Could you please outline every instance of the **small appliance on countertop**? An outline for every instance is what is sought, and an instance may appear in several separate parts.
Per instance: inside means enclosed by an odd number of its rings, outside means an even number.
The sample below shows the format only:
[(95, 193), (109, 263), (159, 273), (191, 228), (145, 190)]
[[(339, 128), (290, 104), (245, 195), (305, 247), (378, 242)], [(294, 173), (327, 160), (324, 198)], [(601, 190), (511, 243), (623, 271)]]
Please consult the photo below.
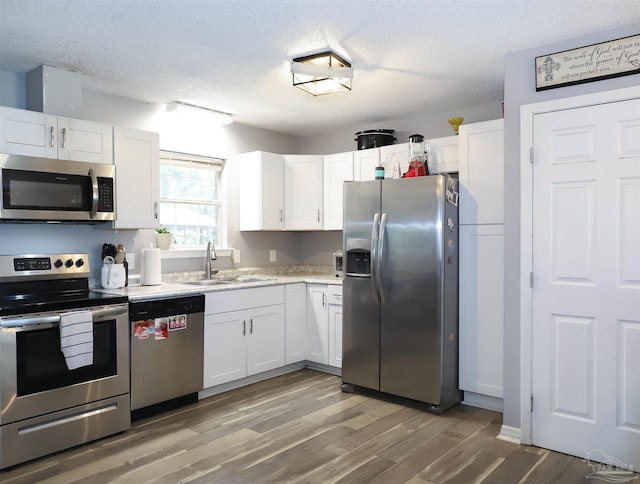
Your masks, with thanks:
[(161, 249), (157, 248), (155, 249), (151, 243), (149, 248), (142, 249), (141, 254), (141, 263), (140, 274), (141, 284), (144, 286), (162, 285), (161, 274)]
[(333, 267), (334, 275), (339, 278), (343, 277), (344, 273), (343, 266), (343, 253), (342, 249), (337, 251), (333, 252)]

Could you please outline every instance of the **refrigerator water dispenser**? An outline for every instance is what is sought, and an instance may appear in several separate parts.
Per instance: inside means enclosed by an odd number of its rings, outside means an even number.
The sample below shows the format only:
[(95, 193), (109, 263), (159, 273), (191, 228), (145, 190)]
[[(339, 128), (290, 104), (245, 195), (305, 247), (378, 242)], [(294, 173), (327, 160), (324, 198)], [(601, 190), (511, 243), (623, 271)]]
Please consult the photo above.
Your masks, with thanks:
[(371, 275), (370, 256), (370, 251), (362, 249), (355, 249), (347, 251), (346, 266), (346, 272), (350, 275)]

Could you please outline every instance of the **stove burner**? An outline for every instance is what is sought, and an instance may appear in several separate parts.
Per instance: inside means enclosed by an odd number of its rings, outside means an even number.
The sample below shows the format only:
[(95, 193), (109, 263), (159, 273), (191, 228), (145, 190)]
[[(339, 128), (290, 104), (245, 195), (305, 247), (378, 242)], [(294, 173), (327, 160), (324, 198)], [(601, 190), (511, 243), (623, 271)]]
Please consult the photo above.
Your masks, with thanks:
[[(93, 307), (108, 304), (127, 303), (127, 297), (89, 291), (88, 278), (90, 272), (87, 254), (56, 254), (54, 255), (30, 255), (0, 256), (0, 317), (14, 315), (58, 311), (86, 307)], [(68, 264), (64, 263), (58, 264), (59, 261), (72, 261)]]

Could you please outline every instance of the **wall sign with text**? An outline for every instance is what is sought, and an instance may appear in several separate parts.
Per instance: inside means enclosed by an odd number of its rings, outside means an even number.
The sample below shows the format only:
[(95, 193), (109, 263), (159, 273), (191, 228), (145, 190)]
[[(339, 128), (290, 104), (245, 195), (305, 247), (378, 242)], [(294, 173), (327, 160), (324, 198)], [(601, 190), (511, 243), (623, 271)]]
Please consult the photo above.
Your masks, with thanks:
[(616, 77), (640, 73), (640, 35), (632, 36), (557, 53), (536, 57), (535, 61), (536, 77), (536, 91)]

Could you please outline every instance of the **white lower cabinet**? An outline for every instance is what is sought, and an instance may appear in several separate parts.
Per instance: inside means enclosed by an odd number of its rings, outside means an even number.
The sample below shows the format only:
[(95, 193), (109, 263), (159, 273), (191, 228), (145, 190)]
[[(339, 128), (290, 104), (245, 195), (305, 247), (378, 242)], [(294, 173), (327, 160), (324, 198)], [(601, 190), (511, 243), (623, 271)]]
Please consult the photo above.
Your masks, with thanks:
[(327, 286), (322, 284), (307, 284), (307, 360), (327, 365), (329, 360), (328, 341), (328, 307), (326, 299), (326, 292)]
[(342, 353), (342, 287), (334, 285), (314, 284), (307, 284), (307, 360), (326, 365), (341, 367)]
[(306, 283), (297, 283), (285, 285), (285, 365), (307, 360), (307, 312)]
[(327, 292), (328, 309), (329, 343), (329, 365), (342, 368), (342, 286), (329, 286)]
[(459, 315), (460, 353), (459, 370), (459, 386), (461, 390), (501, 398), (503, 394), (503, 312), (504, 290), (503, 272), (504, 268), (504, 229), (502, 223), (493, 225), (460, 225), (460, 250)]
[(269, 286), (262, 288), (255, 288), (206, 293), (204, 343), (204, 388), (210, 387), (280, 367), (285, 365), (285, 331), (284, 286)]
[(246, 364), (246, 317), (243, 310), (234, 312), (205, 315), (204, 344), (204, 388), (213, 386), (242, 378), (247, 375)]

